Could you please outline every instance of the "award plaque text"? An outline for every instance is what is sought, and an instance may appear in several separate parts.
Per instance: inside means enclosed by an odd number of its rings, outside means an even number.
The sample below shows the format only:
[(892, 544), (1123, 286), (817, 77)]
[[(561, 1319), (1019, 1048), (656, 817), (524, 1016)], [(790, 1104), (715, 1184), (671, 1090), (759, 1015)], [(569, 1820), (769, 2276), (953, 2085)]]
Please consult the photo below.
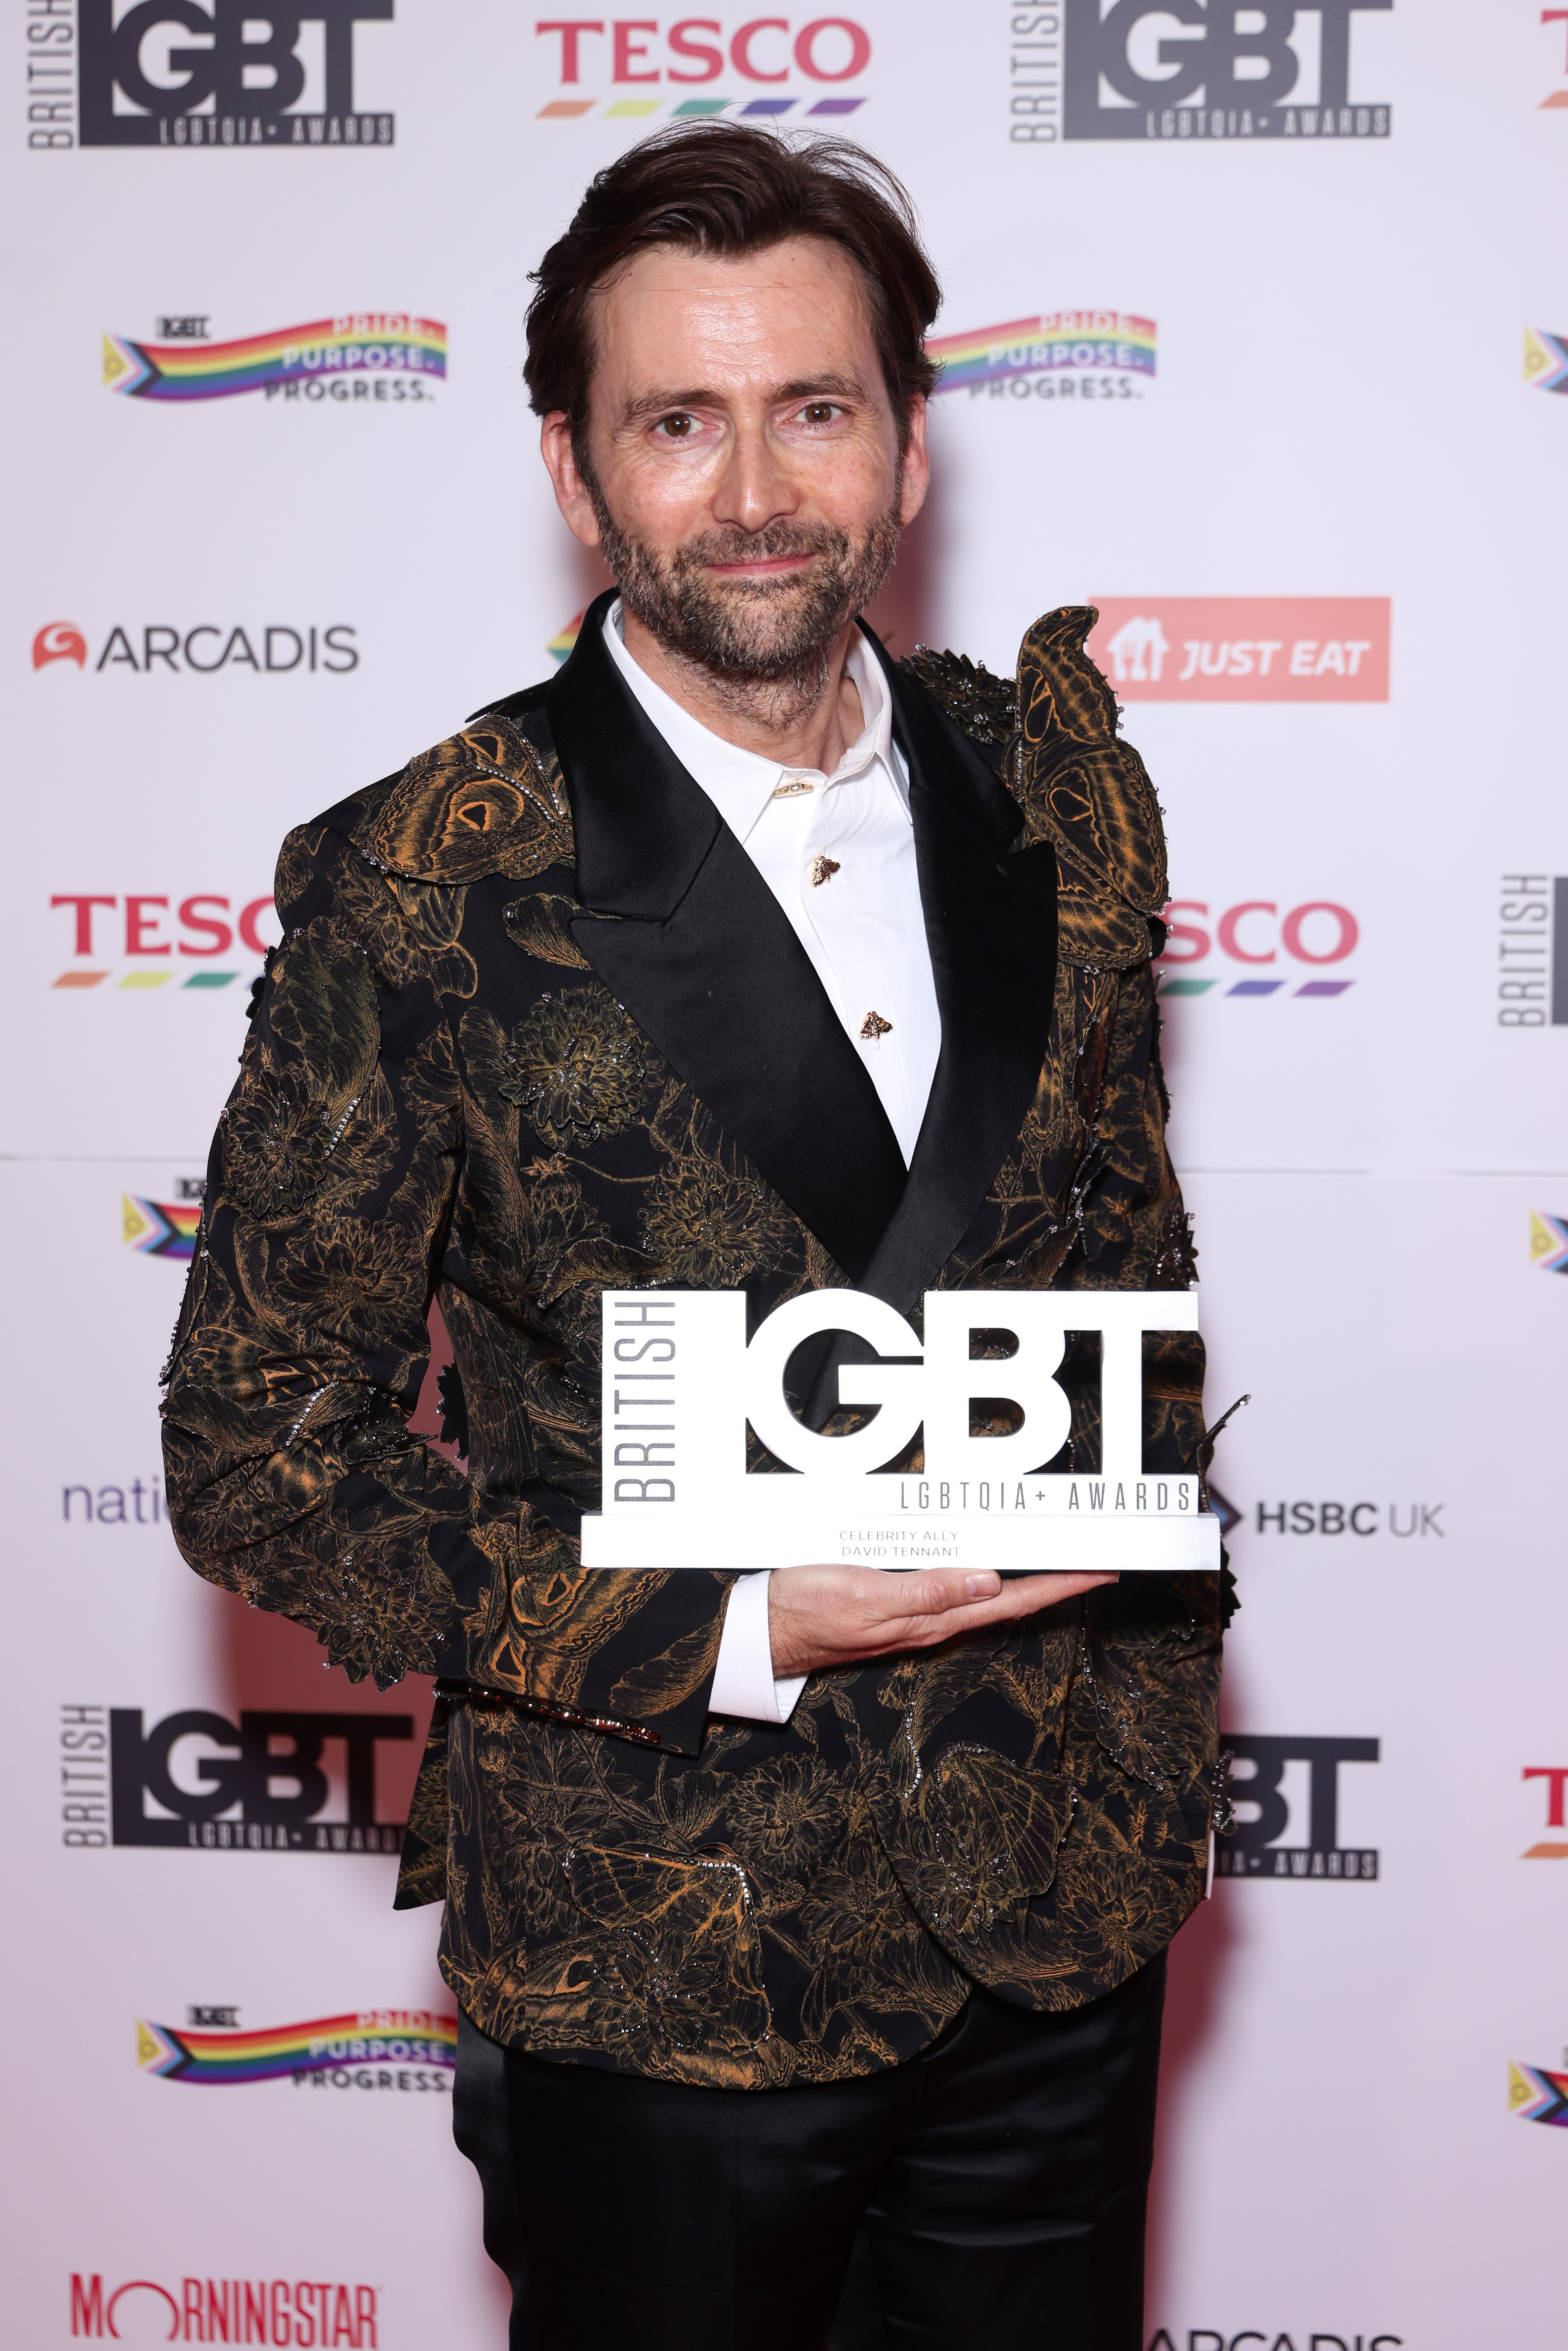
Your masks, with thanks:
[[(747, 1297), (739, 1291), (603, 1292), (603, 1488), (601, 1511), (582, 1519), (583, 1564), (601, 1569), (761, 1568), (839, 1562), (893, 1569), (931, 1564), (1005, 1570), (1210, 1571), (1219, 1567), (1219, 1520), (1204, 1507), (1197, 1471), (1145, 1470), (1142, 1446), (1143, 1334), (1197, 1330), (1197, 1298), (1191, 1291), (927, 1292), (924, 1342), (895, 1310), (864, 1292), (817, 1290), (780, 1306), (747, 1339)], [(878, 1409), (861, 1428), (830, 1437), (804, 1426), (785, 1397), (785, 1372), (797, 1348), (828, 1332), (848, 1332), (868, 1343), (881, 1360), (839, 1367), (839, 1403)], [(1070, 1401), (1057, 1380), (1070, 1332), (1100, 1335), (1102, 1458), (1094, 1469), (1059, 1467), (1070, 1428)], [(1009, 1402), (1022, 1424), (1005, 1435), (971, 1435), (972, 1402)], [(747, 1423), (785, 1472), (747, 1471)], [(971, 1332), (1014, 1339), (1010, 1355), (971, 1358)], [(923, 1429), (925, 1466), (917, 1476), (887, 1470)]]

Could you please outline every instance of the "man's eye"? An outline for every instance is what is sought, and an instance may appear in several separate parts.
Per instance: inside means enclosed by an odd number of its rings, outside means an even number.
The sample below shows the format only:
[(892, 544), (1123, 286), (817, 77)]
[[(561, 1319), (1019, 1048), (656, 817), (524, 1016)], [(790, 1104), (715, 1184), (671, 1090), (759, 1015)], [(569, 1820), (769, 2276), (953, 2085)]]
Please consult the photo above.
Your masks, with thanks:
[(661, 421), (657, 430), (665, 436), (676, 440), (689, 437), (695, 428), (695, 419), (683, 412), (666, 417)]
[(801, 412), (802, 419), (810, 424), (823, 424), (831, 423), (838, 412), (836, 404), (829, 402), (815, 402), (808, 404)]

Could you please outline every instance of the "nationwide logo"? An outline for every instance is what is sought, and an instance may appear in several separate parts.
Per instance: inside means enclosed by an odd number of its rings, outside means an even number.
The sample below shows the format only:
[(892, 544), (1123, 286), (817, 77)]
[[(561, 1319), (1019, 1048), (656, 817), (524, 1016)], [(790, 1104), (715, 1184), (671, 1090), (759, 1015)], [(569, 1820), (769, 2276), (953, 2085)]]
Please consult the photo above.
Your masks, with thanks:
[[(1523, 1782), (1543, 1781), (1547, 1783), (1545, 1827), (1562, 1832), (1565, 1826), (1564, 1788), (1568, 1782), (1568, 1766), (1559, 1767), (1525, 1767), (1521, 1773)], [(1532, 1843), (1521, 1857), (1528, 1858), (1568, 1859), (1568, 1842), (1560, 1837)]]
[(1242, 10), (1228, 0), (1063, 0), (1062, 6), (1013, 15), (1009, 65), (1009, 137), (1014, 143), (1052, 144), (1064, 140), (1224, 141), (1287, 139), (1328, 142), (1388, 136), (1390, 106), (1364, 96), (1353, 38), (1357, 18), (1391, 10), (1395, 0), (1318, 0), (1312, 5), (1270, 5)]
[(269, 945), (260, 927), (275, 907), (271, 892), (255, 896), (203, 892), (178, 898), (177, 911), (170, 912), (174, 893), (66, 893), (50, 896), (50, 911), (69, 909), (75, 961), (51, 980), (51, 988), (78, 993), (98, 989), (112, 978), (106, 938), (122, 937), (126, 965), (114, 983), (116, 990), (145, 994), (167, 988), (208, 995), (248, 975), (237, 967), (219, 967), (214, 959), (240, 955), (262, 959)]
[(1222, 1740), (1234, 1762), (1250, 1762), (1251, 1773), (1232, 1779), (1231, 1794), (1239, 1810), (1234, 1834), (1216, 1844), (1216, 1874), (1220, 1876), (1367, 1882), (1378, 1876), (1379, 1854), (1375, 1849), (1341, 1846), (1338, 1832), (1339, 1771), (1342, 1764), (1378, 1762), (1380, 1740), (1362, 1738), (1243, 1736), (1225, 1733)]
[(1568, 1273), (1568, 1218), (1539, 1211), (1531, 1211), (1530, 1246), (1531, 1261), (1541, 1270), (1558, 1274)]
[[(109, 1711), (111, 1830), (114, 1845), (273, 1853), (392, 1854), (401, 1849), (405, 1823), (377, 1819), (377, 1748), (382, 1741), (407, 1742), (414, 1736), (411, 1715), (373, 1712), (244, 1711), (235, 1725), (208, 1709), (174, 1712), (145, 1730), (141, 1710), (117, 1708)], [(330, 1744), (346, 1794), (343, 1817), (329, 1816), (335, 1789), (322, 1752)]]
[(32, 643), (32, 665), (35, 672), (64, 662), (99, 674), (127, 670), (136, 674), (211, 674), (226, 668), (256, 674), (348, 674), (360, 665), (356, 627), (350, 624), (199, 624), (183, 629), (171, 624), (110, 625), (95, 659), (90, 659), (88, 637), (74, 622), (53, 622), (36, 632)]
[(1496, 988), (1497, 1025), (1514, 1029), (1568, 1025), (1568, 878), (1540, 872), (1520, 871), (1500, 875)]
[(70, 2274), (71, 2336), (89, 2339), (350, 2346), (350, 2351), (379, 2351), (379, 2289), (371, 2284), (298, 2280), (183, 2277), (178, 2290), (141, 2277), (107, 2287), (101, 2273)]
[(1568, 2072), (1555, 2072), (1534, 2066), (1510, 2063), (1509, 2100), (1510, 2109), (1520, 2118), (1560, 2127), (1568, 2127)]
[(428, 401), (434, 398), (427, 379), (446, 377), (445, 325), (405, 312), (367, 312), (339, 315), (228, 342), (140, 342), (107, 332), (103, 335), (102, 380), (106, 388), (123, 396), (160, 402), (204, 401), (260, 392), (267, 401)]
[(366, 109), (359, 75), (366, 57), (362, 27), (392, 19), (394, 0), (317, 0), (267, 15), (240, 0), (149, 0), (127, 9), (120, 0), (77, 0), (77, 57), (68, 43), (31, 53), (47, 57), (51, 74), (28, 89), (51, 112), (45, 122), (30, 109), (32, 147), (162, 147), (385, 148), (394, 141), (394, 115)]
[(1141, 383), (1155, 376), (1157, 329), (1154, 320), (1112, 309), (1085, 309), (1057, 312), (927, 340), (927, 354), (940, 364), (937, 392), (966, 392), (974, 398), (1142, 398)]
[(375, 2010), (338, 2015), (263, 2031), (180, 2031), (140, 2019), (137, 2023), (137, 2064), (149, 2074), (201, 2086), (225, 2086), (286, 2079), (299, 2083), (313, 2074), (359, 2066), (438, 2067), (450, 2071), (455, 2064), (457, 2020), (420, 2011)]
[(193, 1259), (201, 1215), (200, 1201), (190, 1204), (162, 1204), (135, 1196), (122, 1195), (122, 1239), (141, 1254), (188, 1263)]
[[(727, 114), (755, 120), (777, 120), (795, 112), (816, 119), (847, 118), (867, 102), (863, 94), (848, 94), (841, 86), (859, 80), (872, 58), (872, 37), (859, 22), (833, 15), (795, 25), (785, 17), (753, 18), (731, 30), (718, 20), (685, 18), (664, 31), (658, 20), (546, 20), (536, 23), (536, 37), (546, 42), (558, 70), (557, 88), (573, 94), (554, 98), (538, 110), (538, 120), (570, 120), (597, 113), (601, 120), (640, 120), (667, 111), (673, 118), (716, 118)], [(585, 80), (612, 90), (636, 94), (581, 97), (577, 90)], [(729, 77), (740, 87), (727, 95), (711, 89)], [(786, 96), (778, 88), (793, 80), (798, 89)], [(763, 85), (767, 94), (749, 94)]]
[[(1224, 907), (1211, 920), (1211, 902), (1168, 901), (1163, 911), (1167, 936), (1156, 970), (1162, 998), (1194, 998), (1212, 993), (1251, 1000), (1286, 997), (1314, 1001), (1338, 999), (1354, 985), (1354, 976), (1325, 976), (1325, 967), (1344, 964), (1359, 945), (1360, 926), (1353, 911), (1336, 901), (1305, 901), (1280, 912), (1283, 900), (1241, 901)], [(1227, 963), (1247, 967), (1246, 976), (1191, 968), (1207, 964), (1216, 949)], [(1283, 959), (1312, 969), (1312, 976), (1284, 976), (1278, 968)], [(1264, 967), (1277, 967), (1268, 977), (1260, 976)]]
[(1225, 598), (1095, 598), (1099, 615), (1087, 649), (1125, 702), (1386, 702), (1389, 696), (1391, 605), (1388, 598), (1281, 597)]

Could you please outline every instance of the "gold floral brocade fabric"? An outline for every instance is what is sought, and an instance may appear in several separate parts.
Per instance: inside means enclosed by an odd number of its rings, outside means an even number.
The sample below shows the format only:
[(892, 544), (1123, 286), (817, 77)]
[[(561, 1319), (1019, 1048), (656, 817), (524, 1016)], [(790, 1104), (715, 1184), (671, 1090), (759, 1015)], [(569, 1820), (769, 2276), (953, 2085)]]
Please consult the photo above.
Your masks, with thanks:
[[(287, 837), (276, 891), (282, 928), (213, 1149), (200, 1235), (169, 1365), (163, 1422), (172, 1523), (186, 1558), (213, 1583), (308, 1626), (351, 1677), (444, 1678), (409, 1824), (400, 1900), (445, 1899), (441, 1965), (464, 2010), (490, 2035), (531, 2050), (689, 2083), (747, 2088), (833, 2080), (897, 2064), (928, 2043), (978, 1981), (1030, 2008), (1071, 2007), (1108, 1990), (1163, 1949), (1202, 1891), (1215, 1780), (1221, 1604), (1217, 1577), (1141, 1573), (994, 1635), (811, 1677), (785, 1727), (710, 1718), (707, 1705), (732, 1574), (586, 1573), (575, 1528), (600, 1496), (600, 1296), (605, 1286), (745, 1288), (753, 1315), (850, 1277), (593, 965), (606, 914), (580, 896), (571, 790), (541, 693), (519, 696)], [(992, 1290), (1184, 1287), (1195, 1275), (1188, 1225), (1166, 1151), (1150, 934), (1166, 891), (1158, 805), (1082, 644), (1092, 614), (1049, 614), (1026, 638), (1016, 682), (922, 652), (898, 679), (982, 756), (1022, 811), (1016, 846), (1056, 856), (1059, 924), (1054, 998), (1039, 1080), (970, 1222), (930, 1286)], [(1145, 1463), (1155, 1470), (1203, 1465), (1202, 1349), (1169, 1337), (1145, 1353)], [(451, 1334), (466, 1434), (466, 1476), (409, 1433), (435, 1295)], [(1072, 1467), (1098, 1458), (1093, 1366), (1069, 1359)]]

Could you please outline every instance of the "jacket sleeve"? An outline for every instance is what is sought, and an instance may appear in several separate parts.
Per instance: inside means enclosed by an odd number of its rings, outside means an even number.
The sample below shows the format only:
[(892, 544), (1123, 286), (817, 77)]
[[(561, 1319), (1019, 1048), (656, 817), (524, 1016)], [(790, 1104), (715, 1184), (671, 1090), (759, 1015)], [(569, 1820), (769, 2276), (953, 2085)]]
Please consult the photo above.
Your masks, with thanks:
[[(1196, 1250), (1166, 1138), (1168, 1104), (1159, 1057), (1159, 1017), (1152, 960), (1164, 942), (1160, 916), (1168, 891), (1162, 813), (1140, 757), (1117, 733), (1118, 709), (1112, 689), (1082, 649), (1094, 612), (1079, 608), (1051, 613), (1029, 632), (1019, 658), (1016, 789), (1025, 810), (1025, 837), (1051, 839), (1060, 864), (1059, 960), (1052, 1046), (1054, 1105), (1065, 1127), (1071, 1174), (1061, 1226), (1062, 1255), (1055, 1283), (1074, 1288), (1186, 1289), (1196, 1279)], [(1150, 1336), (1145, 1343), (1145, 1458), (1150, 1468), (1201, 1468), (1204, 1349), (1197, 1335)]]
[(574, 1541), (526, 1502), (492, 1500), (407, 1429), (430, 1355), (426, 1322), (463, 1163), (465, 1112), (447, 1002), (469, 991), (458, 893), (402, 883), (376, 871), (332, 820), (291, 834), (280, 860), (277, 896), (285, 939), (270, 957), (236, 1083), (214, 1139), (197, 1245), (165, 1379), (164, 1449), (172, 1527), (186, 1560), (214, 1583), (310, 1627), (349, 1675), (388, 1687), (411, 1669), (504, 1690), (543, 1711), (677, 1748), (699, 1743), (729, 1578), (585, 1576)]

